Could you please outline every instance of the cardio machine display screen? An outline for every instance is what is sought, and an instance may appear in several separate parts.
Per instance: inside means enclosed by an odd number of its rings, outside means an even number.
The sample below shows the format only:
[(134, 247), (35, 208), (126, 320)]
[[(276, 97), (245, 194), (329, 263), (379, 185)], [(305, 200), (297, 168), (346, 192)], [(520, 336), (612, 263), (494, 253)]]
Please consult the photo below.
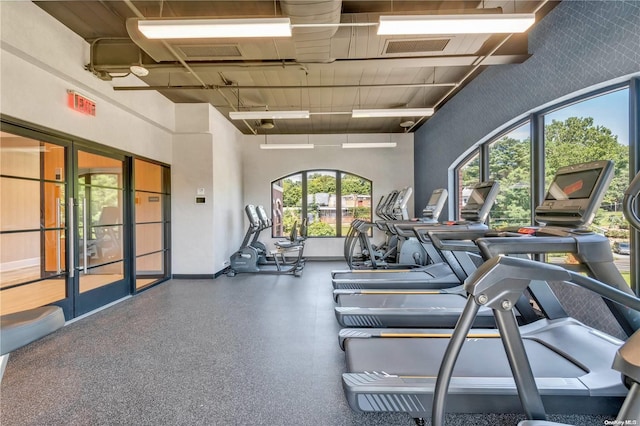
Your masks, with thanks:
[(547, 200), (589, 199), (589, 198), (602, 171), (599, 167), (598, 169), (593, 169), (558, 175), (554, 179), (545, 198)]
[(482, 187), (478, 187), (474, 188), (470, 195), (465, 208), (474, 205), (480, 206), (484, 205), (486, 199), (492, 187), (490, 186), (484, 186)]
[(427, 205), (436, 205), (438, 202), (441, 196), (442, 192), (440, 191), (436, 192), (434, 192), (428, 201)]

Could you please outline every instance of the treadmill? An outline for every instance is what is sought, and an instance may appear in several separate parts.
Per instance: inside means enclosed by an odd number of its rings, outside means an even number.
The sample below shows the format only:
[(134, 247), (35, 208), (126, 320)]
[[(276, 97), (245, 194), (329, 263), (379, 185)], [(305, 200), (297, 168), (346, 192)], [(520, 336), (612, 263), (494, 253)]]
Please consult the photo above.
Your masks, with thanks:
[[(550, 405), (549, 398), (544, 403), (538, 391), (538, 383), (543, 380), (534, 378), (530, 361), (527, 354), (528, 336), (520, 334), (511, 312), (512, 301), (527, 287), (527, 282), (543, 277), (554, 280), (563, 280), (590, 290), (604, 298), (640, 315), (640, 299), (634, 295), (614, 288), (604, 283), (554, 265), (541, 263), (526, 259), (494, 257), (464, 285), (470, 295), (459, 322), (449, 342), (439, 369), (434, 390), (432, 425), (439, 426), (443, 424), (444, 412), (448, 389), (461, 349), (467, 340), (473, 318), (480, 305), (491, 307), (498, 321), (500, 334), (522, 408), (529, 419), (544, 421), (546, 417), (546, 405)], [(617, 349), (612, 368), (623, 373), (633, 386), (618, 414), (618, 419), (636, 419), (640, 417), (640, 395), (637, 381), (640, 376), (640, 361), (639, 355), (640, 331), (635, 331), (627, 341)], [(613, 394), (617, 393), (618, 383), (608, 380), (615, 372), (608, 368), (611, 364), (611, 357), (598, 368), (592, 359), (588, 360), (591, 369), (580, 377), (594, 396), (598, 390), (597, 398), (602, 398), (608, 391), (610, 400), (614, 401)], [(580, 347), (566, 353), (568, 360), (573, 355), (594, 352), (592, 347)], [(547, 339), (550, 348), (567, 347), (567, 343)], [(597, 338), (587, 337), (589, 344), (598, 342)], [(555, 338), (570, 337), (556, 332)], [(582, 339), (578, 339), (578, 344), (585, 343)], [(609, 352), (611, 348), (606, 348), (603, 353)], [(584, 412), (578, 408), (575, 412)]]
[[(342, 327), (431, 327), (454, 328), (466, 302), (467, 294), (462, 285), (437, 291), (369, 290), (354, 291), (344, 290), (334, 290), (334, 298), (339, 305), (335, 309), (336, 319)], [(519, 299), (516, 313), (520, 325), (539, 320), (532, 310), (527, 297)], [(491, 308), (481, 307), (474, 320), (474, 327), (495, 327), (495, 321)], [(497, 235), (495, 231), (484, 231), (476, 234), (471, 232), (439, 232), (437, 227), (434, 232), (430, 232), (441, 248), (445, 248), (446, 244), (442, 242), (438, 236), (452, 235), (454, 239), (464, 234), (479, 237), (493, 233)], [(530, 290), (534, 298), (544, 298), (549, 303), (554, 303), (555, 298), (545, 283), (535, 283)], [(583, 229), (590, 225), (590, 217), (585, 217), (580, 225)], [(576, 226), (571, 221), (567, 225), (569, 232)], [(561, 306), (557, 303), (553, 310), (562, 311)], [(541, 208), (538, 215), (546, 215)], [(475, 269), (465, 271), (470, 275)], [(422, 240), (426, 239), (422, 234), (418, 234)], [(556, 219), (555, 221), (564, 224), (562, 220)]]
[[(402, 271), (364, 271), (360, 270), (332, 272), (332, 282), (335, 289), (388, 289), (392, 288), (413, 289), (428, 289), (452, 287), (460, 284), (466, 275), (458, 273), (451, 266), (454, 262), (458, 262), (462, 265), (474, 262), (464, 250), (456, 253), (450, 253), (451, 257), (450, 263), (442, 262), (430, 264), (425, 267)], [(470, 195), (469, 200), (462, 210), (461, 215), (464, 220), (456, 222), (447, 222), (443, 224), (431, 224), (412, 225), (416, 236), (425, 231), (445, 230), (449, 231), (458, 230), (473, 230), (484, 231), (488, 228), (485, 222), (491, 208), (495, 202), (499, 188), (499, 184), (493, 180), (475, 184)]]
[[(618, 373), (603, 365), (610, 363), (623, 341), (584, 325), (571, 317), (552, 316), (541, 307), (547, 317), (521, 327), (516, 326), (511, 309), (526, 287), (535, 281), (568, 281), (580, 285), (592, 279), (554, 265), (531, 262), (529, 267), (521, 267), (528, 260), (499, 256), (505, 254), (571, 252), (592, 277), (607, 284), (612, 292), (633, 294), (613, 263), (613, 258), (608, 240), (604, 237), (590, 232), (580, 225), (593, 218), (613, 174), (613, 162), (599, 161), (559, 169), (542, 206), (536, 208), (536, 219), (548, 226), (526, 228), (520, 237), (480, 238), (477, 243), (484, 256), (491, 259), (481, 266), (468, 280), (464, 288), (474, 296), (467, 301), (507, 311), (509, 315), (500, 315), (501, 327), (520, 334), (524, 341), (519, 355), (528, 357), (545, 409), (551, 413), (615, 414), (627, 393)], [(416, 419), (430, 416), (438, 369), (451, 336), (450, 331), (439, 329), (381, 330), (347, 329), (340, 332), (340, 342), (346, 353), (347, 372), (341, 377), (348, 403), (356, 411), (406, 412)], [(518, 393), (503, 344), (495, 330), (477, 329), (462, 338), (466, 342), (461, 351), (449, 385), (449, 411), (469, 413), (514, 413), (522, 411)], [(640, 327), (640, 313), (619, 304), (610, 302), (609, 307), (628, 336)], [(494, 269), (492, 286), (480, 278)], [(515, 284), (519, 287), (515, 290), (508, 289)]]

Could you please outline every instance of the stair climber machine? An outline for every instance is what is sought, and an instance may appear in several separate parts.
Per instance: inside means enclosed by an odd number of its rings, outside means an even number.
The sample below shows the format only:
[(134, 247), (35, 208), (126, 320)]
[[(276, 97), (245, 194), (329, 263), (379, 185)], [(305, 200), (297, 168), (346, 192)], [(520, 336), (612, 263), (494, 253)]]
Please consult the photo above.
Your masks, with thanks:
[[(513, 309), (525, 290), (537, 284), (548, 284), (581, 286), (597, 293), (608, 309), (593, 314), (610, 314), (624, 335), (631, 336), (640, 328), (640, 303), (616, 268), (608, 239), (589, 231), (584, 225), (591, 222), (613, 175), (613, 162), (598, 161), (562, 168), (558, 171), (542, 205), (536, 209), (536, 220), (544, 226), (528, 227), (477, 239), (476, 243), (486, 261), (465, 282), (468, 298), (453, 335), (444, 329), (400, 329), (342, 330), (339, 341), (345, 351), (347, 370), (342, 379), (347, 401), (353, 410), (368, 412), (406, 412), (423, 424), (423, 418), (432, 416), (436, 426), (443, 411), (443, 392), (447, 399), (447, 411), (462, 413), (519, 413), (525, 405), (527, 417), (534, 420), (542, 420), (546, 412), (562, 414), (580, 413), (614, 415), (620, 408), (628, 392), (618, 373), (609, 367), (624, 341), (588, 326), (556, 309), (557, 299), (549, 306), (548, 300), (535, 299), (541, 319), (518, 327)], [(509, 256), (516, 254), (543, 254), (571, 252), (579, 263), (574, 271), (558, 266)], [(476, 314), (482, 306), (492, 310), (499, 330), (470, 329)], [(430, 236), (446, 239), (444, 231)]]
[[(359, 219), (354, 219), (350, 225), (350, 228), (345, 239), (344, 250), (344, 256), (350, 268), (371, 267), (366, 265), (367, 259), (374, 250), (378, 252), (377, 257), (382, 257), (386, 250), (387, 240), (377, 245), (369, 242), (371, 246), (363, 245), (361, 232), (368, 231), (372, 227), (372, 223)], [(381, 197), (375, 209), (375, 215), (384, 220), (392, 220), (392, 218), (387, 216), (386, 212), (394, 202), (399, 193), (398, 189), (393, 191)], [(375, 267), (375, 261), (373, 266)]]
[[(350, 248), (351, 252), (346, 258), (347, 262), (353, 267), (351, 260), (354, 255), (353, 251), (356, 250), (357, 245), (355, 241), (359, 244), (361, 254), (364, 259), (360, 267), (367, 269), (389, 268), (394, 266), (398, 252), (398, 243), (397, 236), (389, 232), (385, 224), (388, 221), (403, 220), (408, 219), (408, 214), (407, 205), (412, 193), (412, 188), (406, 187), (399, 191), (394, 190), (380, 203), (376, 209), (376, 214), (382, 219), (375, 222), (358, 221), (353, 224), (355, 231), (354, 237), (358, 237), (356, 241), (352, 240)], [(373, 244), (370, 239), (369, 234), (376, 228), (384, 232), (385, 240), (379, 244)], [(345, 240), (345, 246), (350, 243)]]
[[(332, 271), (332, 282), (335, 290), (411, 289), (415, 290), (440, 289), (459, 285), (467, 276), (469, 269), (474, 270), (477, 266), (476, 262), (481, 261), (478, 256), (468, 253), (466, 249), (451, 253), (440, 253), (433, 248), (429, 239), (424, 237), (425, 232), (436, 230), (454, 231), (455, 230), (485, 231), (489, 228), (485, 223), (499, 191), (499, 184), (495, 181), (486, 181), (474, 185), (467, 204), (463, 208), (461, 214), (464, 220), (451, 222), (428, 224), (414, 224), (404, 223), (398, 226), (399, 232), (409, 232), (419, 238), (432, 263), (420, 268), (388, 271), (372, 270), (366, 271), (362, 270)], [(477, 250), (473, 244), (469, 244), (468, 249)], [(449, 257), (446, 263), (442, 257)], [(404, 231), (405, 227), (409, 230)]]
[(433, 191), (429, 200), (422, 212), (423, 216), (414, 220), (390, 221), (386, 222), (385, 225), (389, 233), (396, 235), (398, 249), (397, 262), (399, 265), (422, 266), (429, 264), (429, 255), (422, 243), (416, 237), (413, 233), (409, 234), (399, 232), (399, 226), (402, 225), (414, 226), (419, 225), (438, 224), (438, 219), (447, 200), (448, 190), (441, 188)]
[(245, 207), (245, 212), (249, 220), (249, 226), (239, 250), (232, 255), (230, 259), (230, 265), (226, 275), (232, 277), (239, 273), (289, 274), (291, 274), (297, 277), (301, 276), (304, 265), (303, 255), (304, 241), (286, 248), (278, 247), (268, 253), (273, 261), (273, 263), (269, 262), (267, 257), (264, 253), (261, 260), (261, 253), (260, 249), (252, 246), (251, 242), (263, 227), (259, 217), (255, 206), (250, 204)]
[[(419, 241), (413, 236), (405, 237), (399, 237), (394, 225), (396, 223), (426, 224), (436, 222), (446, 202), (448, 193), (446, 189), (435, 189), (432, 194), (427, 205), (423, 210), (423, 217), (410, 220), (388, 219), (380, 205), (385, 205), (385, 200), (391, 197), (392, 192), (386, 197), (382, 198), (376, 210), (376, 214), (383, 219), (372, 223), (357, 219), (352, 222), (344, 242), (344, 255), (350, 270), (357, 269), (405, 269), (423, 266), (428, 263), (428, 257)], [(386, 236), (385, 244), (378, 246), (372, 243), (369, 237), (370, 230), (375, 227), (384, 231)], [(406, 208), (407, 197), (403, 196), (403, 204), (396, 208), (402, 217), (408, 216)], [(362, 260), (362, 253), (369, 256), (367, 263)], [(395, 257), (397, 262), (389, 263), (392, 253)], [(391, 206), (389, 211), (394, 211)], [(359, 250), (360, 255), (355, 254)]]

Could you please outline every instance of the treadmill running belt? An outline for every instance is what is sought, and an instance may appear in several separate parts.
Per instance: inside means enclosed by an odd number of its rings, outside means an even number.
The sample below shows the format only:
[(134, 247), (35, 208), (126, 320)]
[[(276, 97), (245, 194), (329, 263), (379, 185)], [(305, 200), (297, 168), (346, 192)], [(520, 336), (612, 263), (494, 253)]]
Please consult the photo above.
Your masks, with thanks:
[[(351, 372), (385, 372), (389, 374), (404, 376), (436, 376), (449, 339), (389, 338), (377, 339), (349, 339), (345, 343), (347, 370)], [(499, 338), (483, 339), (468, 339), (464, 344), (454, 371), (454, 377), (512, 377), (504, 348)], [(570, 378), (583, 376), (587, 372), (577, 365), (537, 341), (525, 339), (525, 346), (535, 378), (558, 377)], [(382, 352), (385, 356), (381, 357)]]

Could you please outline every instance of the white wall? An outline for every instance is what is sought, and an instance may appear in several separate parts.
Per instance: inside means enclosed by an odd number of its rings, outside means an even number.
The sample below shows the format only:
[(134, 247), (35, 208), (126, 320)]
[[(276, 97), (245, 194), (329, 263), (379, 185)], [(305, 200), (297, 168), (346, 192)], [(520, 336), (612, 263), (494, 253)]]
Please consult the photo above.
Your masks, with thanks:
[[(240, 142), (241, 133), (209, 105), (175, 105), (157, 92), (115, 92), (114, 85), (143, 85), (135, 76), (104, 82), (83, 68), (89, 60), (89, 44), (31, 2), (0, 2), (0, 112), (5, 115), (172, 165), (172, 271), (176, 274), (212, 274), (222, 269), (223, 264), (241, 241), (243, 232)], [(87, 116), (67, 107), (67, 90), (74, 90), (96, 101), (96, 116)], [(195, 206), (196, 188), (205, 188), (206, 204)]]
[[(176, 131), (173, 146), (172, 181), (172, 232), (173, 236), (172, 267), (173, 274), (212, 274), (224, 269), (224, 263), (237, 248), (242, 240), (243, 216), (241, 159), (240, 155), (241, 133), (209, 104), (176, 104)], [(205, 204), (195, 204), (195, 198), (199, 189), (204, 190)]]
[[(101, 81), (83, 68), (89, 59), (89, 44), (30, 2), (6, 2), (0, 0), (0, 113), (169, 164), (172, 170), (172, 273), (177, 274), (211, 274), (223, 269), (223, 264), (240, 244), (246, 228), (243, 206), (248, 203), (270, 205), (270, 181), (294, 172), (307, 169), (338, 169), (361, 175), (373, 181), (374, 203), (383, 194), (395, 188), (413, 185), (413, 135), (397, 134), (390, 136), (399, 146), (392, 149), (345, 150), (335, 146), (347, 141), (345, 135), (314, 135), (309, 140), (318, 147), (310, 151), (265, 151), (258, 148), (265, 136), (244, 136), (209, 104), (175, 105), (157, 92), (115, 92), (113, 86), (143, 84), (135, 76), (109, 82)], [(342, 239), (310, 239), (306, 251), (309, 256), (342, 256)], [(97, 104), (95, 117), (84, 115), (67, 108), (67, 90), (75, 90), (94, 100)], [(368, 141), (389, 142), (389, 135), (349, 135), (349, 142)], [(307, 135), (280, 136), (270, 135), (269, 142), (308, 142)], [(197, 188), (205, 188), (206, 205), (194, 205)]]
[[(31, 2), (25, 1), (8, 2), (0, 1), (0, 111), (4, 114), (56, 130), (167, 163), (171, 163), (171, 145), (174, 122), (173, 104), (157, 92), (114, 92), (113, 85), (142, 84), (135, 76), (108, 82), (100, 80), (84, 69), (89, 57), (89, 44)], [(67, 90), (75, 90), (96, 102), (96, 117), (84, 115), (67, 107)]]
[[(356, 174), (373, 181), (373, 194), (372, 203), (375, 205), (380, 197), (394, 189), (413, 185), (413, 134), (391, 134), (391, 141), (397, 142), (397, 148), (379, 149), (343, 149), (339, 146), (345, 142), (390, 142), (390, 134), (351, 134), (347, 140), (347, 135), (269, 135), (267, 143), (311, 143), (315, 145), (315, 149), (305, 150), (261, 150), (258, 146), (266, 141), (264, 135), (257, 136), (249, 135), (244, 136), (242, 156), (243, 164), (244, 203), (271, 206), (271, 182), (294, 172), (311, 169), (337, 169)], [(306, 243), (305, 257), (341, 257), (343, 253), (343, 238), (309, 238)], [(266, 243), (274, 242), (266, 232), (261, 235), (261, 240)], [(413, 212), (413, 198), (408, 205), (409, 212)], [(249, 222), (244, 222), (245, 229)]]

